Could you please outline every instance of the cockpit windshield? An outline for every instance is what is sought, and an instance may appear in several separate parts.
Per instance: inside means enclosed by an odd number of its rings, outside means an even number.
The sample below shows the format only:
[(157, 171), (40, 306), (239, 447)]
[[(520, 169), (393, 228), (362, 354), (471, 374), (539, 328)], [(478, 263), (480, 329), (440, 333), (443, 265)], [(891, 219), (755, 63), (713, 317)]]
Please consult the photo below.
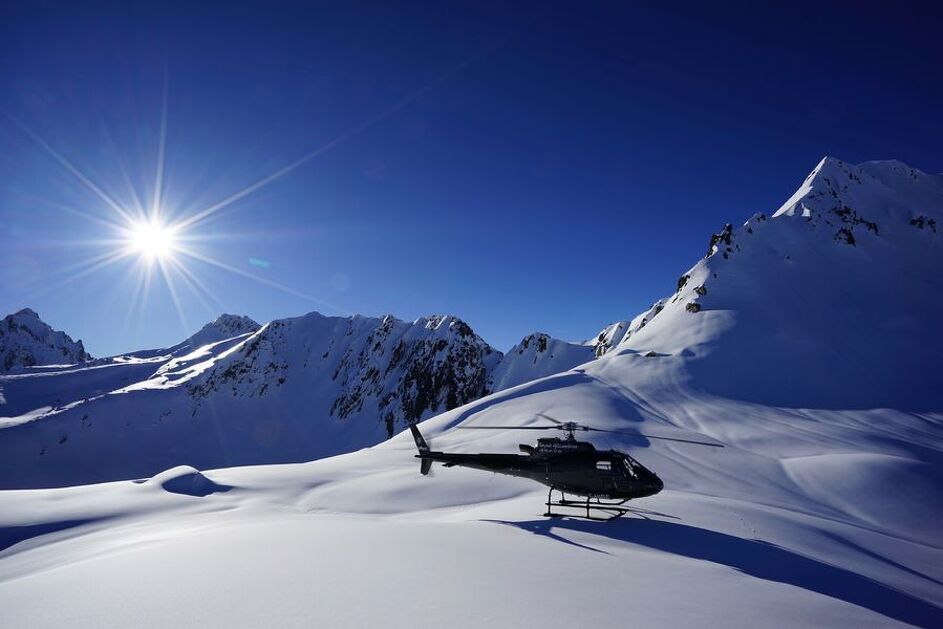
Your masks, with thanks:
[(631, 479), (639, 480), (640, 476), (641, 466), (635, 461), (629, 457), (625, 457), (622, 462), (623, 462), (624, 469), (628, 477), (633, 478)]

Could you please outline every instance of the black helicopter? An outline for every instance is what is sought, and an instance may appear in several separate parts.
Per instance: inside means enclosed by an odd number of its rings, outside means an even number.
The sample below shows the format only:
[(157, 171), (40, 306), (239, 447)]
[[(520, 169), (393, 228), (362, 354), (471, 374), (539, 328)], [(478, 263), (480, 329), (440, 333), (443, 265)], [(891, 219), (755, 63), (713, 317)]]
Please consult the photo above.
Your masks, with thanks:
[[(433, 462), (441, 462), (446, 467), (461, 466), (531, 479), (549, 486), (545, 517), (560, 515), (552, 512), (552, 506), (585, 508), (587, 519), (611, 519), (623, 515), (631, 509), (623, 506), (628, 500), (655, 495), (665, 486), (659, 477), (629, 455), (618, 450), (598, 451), (593, 444), (575, 439), (575, 432), (600, 432), (629, 435), (716, 447), (724, 447), (720, 444), (692, 440), (599, 429), (569, 421), (563, 422), (544, 414), (537, 415), (551, 421), (554, 425), (513, 427), (495, 426), (460, 426), (464, 429), (502, 430), (559, 430), (567, 433), (565, 438), (551, 437), (539, 438), (536, 446), (519, 444), (522, 454), (481, 453), (477, 454), (445, 453), (431, 450), (415, 423), (409, 426), (419, 452), (421, 474), (428, 475)], [(568, 500), (566, 493), (585, 497), (585, 501)], [(592, 517), (592, 511), (608, 514), (606, 518)], [(562, 496), (557, 502), (551, 498), (555, 489)]]

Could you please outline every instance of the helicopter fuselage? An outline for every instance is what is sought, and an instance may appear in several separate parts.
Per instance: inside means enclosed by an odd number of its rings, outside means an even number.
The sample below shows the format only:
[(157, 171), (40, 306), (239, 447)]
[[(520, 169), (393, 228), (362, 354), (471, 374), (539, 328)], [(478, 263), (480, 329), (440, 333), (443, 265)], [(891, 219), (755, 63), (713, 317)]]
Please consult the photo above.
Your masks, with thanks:
[(523, 444), (519, 447), (524, 454), (506, 454), (484, 453), (472, 454), (439, 452), (428, 449), (424, 452), (419, 436), (417, 442), (420, 452), (416, 457), (423, 460), (423, 469), (427, 471), (430, 462), (441, 462), (445, 467), (460, 466), (530, 479), (557, 490), (585, 497), (624, 500), (655, 495), (664, 487), (661, 479), (627, 454), (616, 450), (598, 451), (592, 444), (571, 439), (539, 438), (537, 446)]

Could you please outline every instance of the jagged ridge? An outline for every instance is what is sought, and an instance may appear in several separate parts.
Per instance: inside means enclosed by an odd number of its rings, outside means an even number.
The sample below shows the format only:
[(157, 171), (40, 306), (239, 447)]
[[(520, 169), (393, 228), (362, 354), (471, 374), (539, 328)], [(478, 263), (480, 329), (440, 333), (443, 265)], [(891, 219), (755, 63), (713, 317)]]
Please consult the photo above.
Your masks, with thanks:
[(0, 372), (7, 372), (16, 368), (24, 368), (47, 364), (72, 364), (91, 360), (91, 356), (85, 349), (81, 340), (75, 341), (64, 332), (55, 330), (41, 320), (35, 311), (25, 308), (4, 318), (0, 324)]

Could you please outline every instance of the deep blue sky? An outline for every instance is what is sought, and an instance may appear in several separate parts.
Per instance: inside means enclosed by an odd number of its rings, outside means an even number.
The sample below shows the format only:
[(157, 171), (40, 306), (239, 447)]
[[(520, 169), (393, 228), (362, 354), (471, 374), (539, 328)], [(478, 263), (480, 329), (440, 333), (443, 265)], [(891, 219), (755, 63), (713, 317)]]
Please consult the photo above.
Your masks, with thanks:
[[(794, 3), (775, 9), (729, 4), (620, 3), (552, 9), (546, 4), (431, 3), (395, 9), (361, 3), (2, 3), (0, 12), (0, 312), (32, 306), (51, 324), (83, 339), (94, 355), (174, 343), (223, 309), (263, 321), (307, 312), (392, 314), (405, 319), (438, 312), (457, 313), (502, 351), (535, 329), (572, 340), (586, 338), (613, 320), (630, 317), (673, 289), (676, 278), (703, 254), (711, 232), (784, 202), (825, 153), (854, 162), (894, 157), (930, 172), (943, 172), (942, 20), (929, 3)], [(131, 258), (78, 278), (76, 264), (106, 251), (113, 230), (65, 208), (115, 221), (117, 215), (39, 146), (25, 126), (125, 206), (132, 203), (124, 175), (145, 198), (152, 194), (165, 83), (168, 97), (164, 211), (180, 218), (220, 200), (339, 137), (344, 140), (192, 229), (200, 254), (294, 290), (295, 295), (191, 259), (183, 262), (220, 301), (199, 297), (178, 282), (182, 323), (165, 284), (155, 279), (145, 304), (133, 291), (141, 263)]]

